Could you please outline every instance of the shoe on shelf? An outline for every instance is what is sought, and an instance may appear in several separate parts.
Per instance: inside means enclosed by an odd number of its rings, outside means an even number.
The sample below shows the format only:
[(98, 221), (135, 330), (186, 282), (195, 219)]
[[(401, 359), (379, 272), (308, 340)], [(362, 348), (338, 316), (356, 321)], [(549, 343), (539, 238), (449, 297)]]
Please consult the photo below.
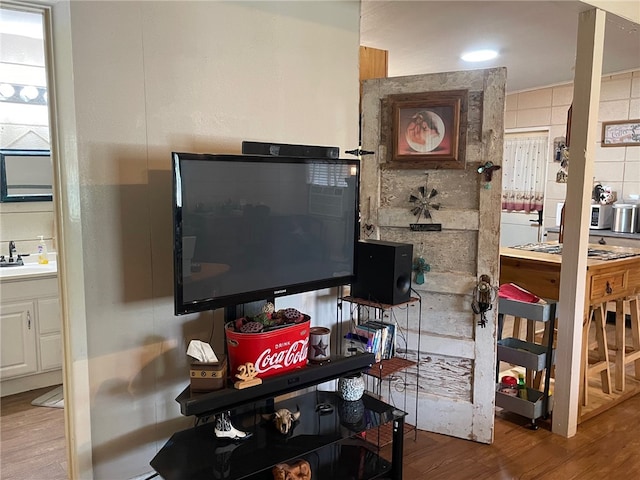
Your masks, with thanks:
[(231, 423), (229, 413), (225, 412), (220, 414), (216, 416), (215, 427), (214, 431), (217, 438), (228, 438), (234, 440), (243, 440), (248, 438), (253, 434), (241, 431), (235, 428)]

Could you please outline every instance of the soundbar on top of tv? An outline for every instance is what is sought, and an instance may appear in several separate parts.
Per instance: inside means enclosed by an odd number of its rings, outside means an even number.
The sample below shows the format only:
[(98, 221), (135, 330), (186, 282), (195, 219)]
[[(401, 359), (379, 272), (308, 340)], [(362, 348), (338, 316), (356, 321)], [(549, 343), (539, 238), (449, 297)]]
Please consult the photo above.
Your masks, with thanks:
[(270, 142), (242, 141), (242, 153), (247, 154), (297, 157), (312, 158), (320, 158), (335, 159), (339, 158), (339, 148), (334, 146), (305, 145), (299, 144), (289, 144)]

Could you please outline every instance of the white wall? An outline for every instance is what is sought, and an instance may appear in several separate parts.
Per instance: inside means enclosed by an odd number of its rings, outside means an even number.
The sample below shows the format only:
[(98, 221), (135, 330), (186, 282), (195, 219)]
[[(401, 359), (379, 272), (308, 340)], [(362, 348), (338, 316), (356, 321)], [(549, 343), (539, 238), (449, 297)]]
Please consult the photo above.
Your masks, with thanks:
[(49, 202), (18, 202), (0, 203), (0, 255), (8, 255), (8, 241), (15, 241), (18, 254), (25, 253), (33, 254), (37, 252), (38, 236), (43, 235), (49, 251), (54, 251), (56, 248), (53, 236), (54, 228), (54, 222), (53, 203)]
[[(77, 385), (90, 389), (70, 392), (76, 419), (90, 418), (90, 430), (78, 428), (81, 474), (98, 478), (130, 478), (150, 470), (148, 463), (173, 431), (190, 426), (192, 419), (181, 418), (175, 397), (188, 385), (186, 345), (191, 338), (209, 339), (214, 318), (210, 312), (182, 317), (173, 316), (170, 151), (183, 151), (239, 153), (242, 140), (331, 145), (346, 149), (358, 146), (358, 76), (359, 2), (75, 2), (55, 5), (54, 16), (60, 145), (61, 239), (67, 255), (66, 276), (70, 362)], [(213, 333), (219, 346), (222, 330)], [(313, 309), (316, 301), (302, 302)], [(81, 451), (87, 441), (92, 450)], [(323, 306), (318, 311), (336, 312)], [(92, 466), (85, 462), (92, 455)]]

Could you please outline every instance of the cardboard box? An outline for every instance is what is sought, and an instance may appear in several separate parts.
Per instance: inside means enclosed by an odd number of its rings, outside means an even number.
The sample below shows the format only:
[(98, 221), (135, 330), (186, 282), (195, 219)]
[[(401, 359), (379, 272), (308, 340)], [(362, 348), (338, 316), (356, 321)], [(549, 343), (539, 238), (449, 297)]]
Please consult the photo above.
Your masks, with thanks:
[(208, 392), (222, 389), (226, 386), (227, 378), (227, 359), (225, 355), (220, 355), (217, 362), (204, 362), (192, 361), (190, 368), (190, 387), (192, 392)]

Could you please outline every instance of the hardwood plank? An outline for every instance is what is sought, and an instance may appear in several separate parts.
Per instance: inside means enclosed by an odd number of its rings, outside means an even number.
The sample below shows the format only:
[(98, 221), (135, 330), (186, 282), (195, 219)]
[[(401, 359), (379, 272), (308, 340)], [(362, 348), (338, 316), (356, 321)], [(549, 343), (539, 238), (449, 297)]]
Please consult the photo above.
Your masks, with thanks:
[(66, 446), (64, 428), (64, 410), (59, 408), (40, 407), (32, 406), (30, 402), (54, 387), (47, 387), (1, 398), (0, 411), (0, 478), (4, 480), (21, 480), (32, 479), (63, 480), (67, 479), (67, 469)]
[[(640, 395), (635, 395), (595, 417), (582, 422), (575, 437), (568, 439), (551, 433), (550, 421), (540, 421), (540, 430), (534, 431), (527, 428), (528, 419), (505, 411), (496, 413), (494, 444), (487, 445), (423, 431), (411, 432), (405, 436), (404, 478), (412, 479), (427, 478), (434, 480), (466, 479), (485, 480), (523, 478), (577, 480), (611, 478), (640, 478), (640, 438), (636, 427), (640, 419)], [(17, 480), (34, 479), (63, 480), (67, 478), (63, 409), (30, 406), (30, 401), (50, 389), (41, 389), (2, 398), (1, 410), (0, 477), (4, 480)], [(382, 456), (391, 459), (391, 444), (381, 449)]]
[[(434, 480), (467, 479), (482, 480), (525, 478), (569, 480), (573, 479), (640, 478), (640, 438), (637, 433), (637, 424), (640, 419), (640, 395), (635, 395), (624, 402), (579, 425), (577, 435), (568, 439), (552, 433), (550, 420), (540, 422), (540, 430), (534, 431), (527, 428), (528, 419), (505, 411), (496, 413), (494, 444), (487, 445), (418, 430), (416, 441), (411, 434), (404, 438), (404, 478), (427, 478)], [(385, 458), (390, 459), (391, 447), (386, 445), (381, 451)]]

